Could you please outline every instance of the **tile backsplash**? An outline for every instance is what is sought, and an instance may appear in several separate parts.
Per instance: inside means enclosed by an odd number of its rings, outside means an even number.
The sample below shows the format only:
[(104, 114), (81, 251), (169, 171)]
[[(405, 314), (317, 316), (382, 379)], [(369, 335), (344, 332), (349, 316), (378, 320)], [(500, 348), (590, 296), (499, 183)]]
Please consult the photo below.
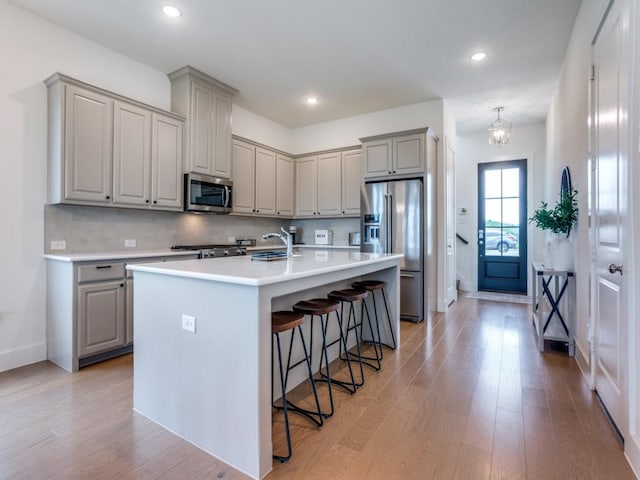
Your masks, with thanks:
[(314, 230), (319, 229), (329, 229), (333, 231), (333, 245), (349, 245), (349, 232), (356, 232), (360, 231), (360, 218), (339, 218), (337, 219), (320, 219), (294, 220), (290, 223), (297, 226), (301, 231), (302, 235), (298, 235), (297, 241), (307, 244), (315, 244)]
[[(288, 226), (292, 221), (266, 218), (219, 215), (161, 212), (108, 208), (61, 205), (45, 205), (45, 253), (52, 253), (51, 241), (66, 241), (65, 253), (84, 253), (164, 249), (176, 244), (229, 243), (229, 237), (242, 238), (255, 238), (261, 243), (260, 237), (264, 232), (279, 231), (280, 226)], [(125, 240), (136, 240), (136, 248), (125, 248)], [(263, 244), (279, 243), (277, 239)]]
[[(333, 229), (333, 245), (348, 245), (348, 232), (359, 230), (359, 218), (332, 219), (287, 220), (229, 215), (217, 215), (146, 211), (139, 210), (65, 205), (45, 205), (45, 253), (87, 253), (166, 249), (175, 244), (229, 243), (229, 237), (242, 238), (256, 238), (258, 245), (281, 244), (277, 239), (263, 242), (259, 239), (264, 232), (278, 232), (281, 226), (297, 225), (303, 234), (297, 240), (307, 244), (314, 244), (314, 229)], [(51, 241), (66, 241), (66, 249), (51, 251)], [(136, 240), (136, 248), (125, 248), (125, 240)]]

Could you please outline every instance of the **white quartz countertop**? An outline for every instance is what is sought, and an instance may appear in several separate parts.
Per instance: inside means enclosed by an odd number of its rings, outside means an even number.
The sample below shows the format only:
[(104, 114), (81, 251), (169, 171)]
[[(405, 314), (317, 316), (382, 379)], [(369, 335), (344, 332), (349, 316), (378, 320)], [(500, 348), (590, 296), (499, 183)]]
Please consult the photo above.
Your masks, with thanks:
[(197, 252), (166, 249), (161, 250), (143, 251), (109, 252), (90, 253), (62, 254), (45, 254), (44, 258), (48, 260), (52, 260), (69, 262), (94, 261), (141, 258), (164, 257), (177, 257), (197, 254)]
[(186, 260), (164, 263), (131, 264), (127, 266), (128, 270), (214, 281), (237, 284), (259, 286), (295, 280), (315, 275), (333, 272), (401, 259), (404, 255), (396, 254), (367, 253), (348, 251), (322, 250), (304, 252), (291, 258), (272, 261), (262, 261), (252, 260), (250, 255), (235, 257), (217, 258), (197, 260)]

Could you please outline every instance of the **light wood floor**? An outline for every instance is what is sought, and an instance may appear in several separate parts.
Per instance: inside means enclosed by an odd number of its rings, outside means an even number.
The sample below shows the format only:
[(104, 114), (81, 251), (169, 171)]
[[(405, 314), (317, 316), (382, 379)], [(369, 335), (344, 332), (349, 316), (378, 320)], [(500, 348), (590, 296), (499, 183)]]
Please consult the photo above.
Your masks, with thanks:
[[(289, 464), (276, 463), (268, 479), (563, 479), (635, 479), (609, 424), (582, 378), (574, 361), (562, 353), (538, 354), (530, 321), (530, 306), (461, 298), (446, 315), (440, 315), (425, 324), (402, 323), (403, 346), (394, 352), (386, 352), (382, 372), (367, 371), (366, 385), (353, 396), (337, 393), (337, 413), (319, 430), (305, 420), (292, 414), (294, 455)], [(128, 356), (86, 368), (73, 376), (46, 362), (0, 373), (0, 479), (243, 479), (248, 477), (223, 464), (132, 411), (132, 356)], [(284, 448), (281, 414), (274, 415), (274, 445), (277, 450)], [(303, 387), (295, 392), (299, 398), (307, 394)]]

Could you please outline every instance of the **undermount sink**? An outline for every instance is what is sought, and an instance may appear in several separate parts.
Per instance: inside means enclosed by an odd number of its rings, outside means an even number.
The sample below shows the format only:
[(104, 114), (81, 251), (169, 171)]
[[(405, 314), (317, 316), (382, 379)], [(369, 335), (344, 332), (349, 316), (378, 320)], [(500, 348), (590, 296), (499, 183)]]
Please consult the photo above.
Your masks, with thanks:
[(252, 260), (264, 261), (269, 261), (287, 259), (287, 255), (286, 251), (279, 251), (271, 251), (252, 253), (251, 257)]

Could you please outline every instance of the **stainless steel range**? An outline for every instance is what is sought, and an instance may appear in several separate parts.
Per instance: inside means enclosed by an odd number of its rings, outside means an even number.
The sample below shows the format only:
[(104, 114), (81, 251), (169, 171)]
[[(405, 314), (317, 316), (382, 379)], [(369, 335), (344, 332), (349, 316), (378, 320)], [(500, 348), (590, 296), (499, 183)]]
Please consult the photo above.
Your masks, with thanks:
[(203, 244), (201, 245), (176, 245), (171, 247), (172, 250), (184, 250), (197, 252), (200, 259), (211, 258), (246, 255), (246, 249), (234, 244)]

